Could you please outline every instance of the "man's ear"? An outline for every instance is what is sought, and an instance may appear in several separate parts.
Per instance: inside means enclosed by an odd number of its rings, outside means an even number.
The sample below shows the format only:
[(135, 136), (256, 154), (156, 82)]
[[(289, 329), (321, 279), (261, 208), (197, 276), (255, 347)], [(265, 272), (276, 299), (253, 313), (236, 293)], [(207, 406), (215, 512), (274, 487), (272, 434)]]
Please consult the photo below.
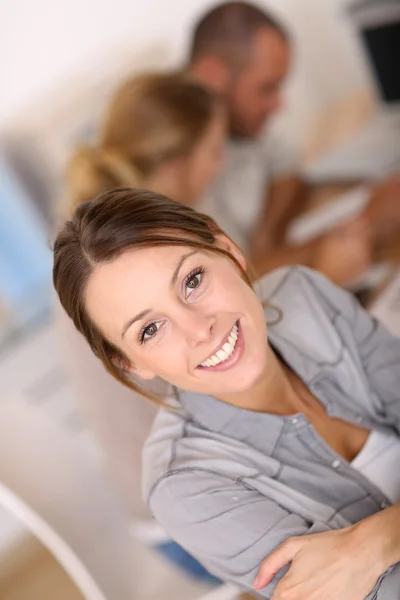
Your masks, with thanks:
[(193, 76), (206, 86), (210, 88), (215, 92), (219, 94), (225, 94), (229, 88), (231, 77), (230, 71), (226, 64), (220, 59), (218, 57), (210, 56), (205, 56), (195, 61), (197, 62), (193, 65), (192, 72)]
[(234, 256), (234, 257), (238, 262), (244, 271), (246, 271), (247, 267), (245, 256), (238, 246), (227, 236), (223, 234), (219, 233), (215, 235), (218, 246), (223, 249), (227, 251)]

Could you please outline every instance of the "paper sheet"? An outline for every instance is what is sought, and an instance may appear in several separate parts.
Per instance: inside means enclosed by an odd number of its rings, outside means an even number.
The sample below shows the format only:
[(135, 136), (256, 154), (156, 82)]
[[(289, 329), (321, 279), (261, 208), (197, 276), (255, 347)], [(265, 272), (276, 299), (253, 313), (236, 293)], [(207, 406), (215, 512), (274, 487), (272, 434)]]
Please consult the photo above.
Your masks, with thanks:
[[(298, 246), (316, 237), (325, 233), (357, 216), (367, 204), (371, 195), (371, 190), (369, 186), (362, 185), (338, 196), (333, 200), (322, 205), (310, 212), (297, 218), (289, 229), (287, 237), (287, 241)], [(390, 272), (390, 265), (384, 263), (372, 265), (366, 272), (351, 285), (351, 289), (373, 288), (383, 282)]]
[(334, 199), (301, 216), (295, 220), (289, 229), (287, 237), (287, 241), (293, 244), (302, 244), (326, 232), (358, 215), (367, 204), (371, 195), (371, 189), (367, 186), (359, 186), (338, 196)]

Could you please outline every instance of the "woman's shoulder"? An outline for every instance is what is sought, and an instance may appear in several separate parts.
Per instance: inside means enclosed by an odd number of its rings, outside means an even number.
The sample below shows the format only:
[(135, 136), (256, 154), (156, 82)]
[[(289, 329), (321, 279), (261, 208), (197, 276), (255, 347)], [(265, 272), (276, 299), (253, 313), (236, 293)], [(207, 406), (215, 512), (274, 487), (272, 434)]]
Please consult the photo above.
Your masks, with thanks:
[[(156, 497), (158, 503), (161, 497), (165, 499), (176, 485), (181, 489), (180, 500), (184, 505), (186, 496), (191, 497), (192, 491), (201, 481), (213, 479), (219, 486), (229, 485), (244, 477), (252, 477), (260, 459), (259, 452), (243, 441), (219, 431), (210, 429), (196, 420), (197, 413), (195, 407), (191, 406), (192, 411), (186, 411), (184, 400), (181, 405), (171, 409), (161, 408), (153, 424), (152, 429), (143, 449), (142, 458), (143, 493), (148, 504)], [(265, 471), (271, 475), (275, 474), (278, 467), (274, 459), (263, 455), (262, 459)], [(217, 400), (209, 396), (190, 398), (195, 402), (199, 400), (206, 405), (208, 411), (216, 410)]]
[(319, 304), (329, 313), (341, 313), (349, 318), (353, 317), (356, 301), (351, 294), (340, 288), (319, 272), (301, 265), (280, 267), (268, 273), (258, 280), (254, 287), (257, 294), (262, 302), (275, 304), (282, 310), (292, 307), (297, 306), (300, 297), (307, 301), (309, 307)]
[(273, 270), (265, 274), (255, 283), (254, 287), (257, 294), (262, 301), (266, 301), (274, 295), (282, 291), (300, 291), (305, 287), (316, 286), (318, 289), (326, 287), (336, 287), (333, 283), (329, 282), (325, 277), (316, 271), (308, 267), (301, 265), (290, 265), (281, 267)]
[[(334, 364), (339, 360), (344, 345), (354, 347), (354, 322), (361, 322), (359, 316), (361, 309), (356, 300), (351, 294), (338, 287), (321, 274), (311, 269), (301, 266), (292, 266), (278, 269), (263, 277), (255, 287), (264, 306), (270, 341), (280, 350), (283, 355), (295, 353), (295, 357), (312, 361), (316, 369), (324, 363)], [(363, 327), (367, 333), (368, 323)]]

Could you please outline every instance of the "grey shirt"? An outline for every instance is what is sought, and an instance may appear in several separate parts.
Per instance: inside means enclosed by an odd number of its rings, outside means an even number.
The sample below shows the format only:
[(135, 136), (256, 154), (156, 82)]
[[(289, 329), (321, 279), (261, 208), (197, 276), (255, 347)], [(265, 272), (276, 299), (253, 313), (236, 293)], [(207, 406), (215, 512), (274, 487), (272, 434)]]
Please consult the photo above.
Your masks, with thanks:
[(251, 140), (229, 141), (227, 145), (225, 163), (224, 168), (211, 189), (197, 208), (201, 212), (209, 214), (218, 224), (236, 243), (247, 254), (250, 248), (251, 236), (267, 204), (269, 187), (276, 180), (299, 172), (299, 159), (296, 150), (292, 148), (272, 129), (267, 134)]
[[(218, 577), (246, 588), (250, 587), (262, 560), (288, 537), (345, 527), (389, 506), (391, 501), (377, 487), (328, 446), (302, 413), (286, 417), (249, 411), (229, 405), (212, 397), (176, 390), (177, 410), (161, 409), (144, 450), (144, 493), (151, 510), (170, 535)], [(270, 344), (294, 370), (323, 404), (328, 414), (371, 429), (391, 430), (400, 436), (400, 339), (393, 337), (346, 292), (338, 288), (318, 273), (303, 267), (289, 267), (274, 271), (259, 282), (259, 297), (279, 307), (283, 315), (280, 321), (267, 327)], [(400, 566), (396, 565), (381, 577), (369, 599), (392, 600), (400, 597)], [(284, 570), (260, 594), (269, 599)], [(275, 321), (274, 309), (266, 309), (266, 321)]]

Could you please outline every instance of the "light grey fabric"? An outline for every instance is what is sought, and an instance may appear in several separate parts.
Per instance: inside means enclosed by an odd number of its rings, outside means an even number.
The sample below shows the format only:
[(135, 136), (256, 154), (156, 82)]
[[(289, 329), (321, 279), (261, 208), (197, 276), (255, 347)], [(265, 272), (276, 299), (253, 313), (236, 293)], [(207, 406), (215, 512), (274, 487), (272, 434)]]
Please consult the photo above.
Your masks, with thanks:
[(224, 167), (220, 175), (197, 209), (210, 215), (218, 224), (242, 249), (246, 254), (249, 250), (252, 234), (267, 203), (269, 186), (276, 180), (289, 175), (299, 173), (299, 157), (294, 149), (289, 146), (284, 140), (273, 131), (269, 131), (258, 139), (229, 141), (227, 147)]
[[(151, 510), (171, 536), (217, 576), (244, 587), (250, 586), (262, 560), (287, 537), (343, 527), (356, 522), (390, 505), (389, 499), (367, 479), (327, 445), (302, 414), (286, 417), (248, 411), (228, 405), (209, 396), (177, 391), (178, 410), (161, 410), (144, 450), (144, 493)], [(400, 435), (400, 339), (394, 338), (364, 310), (352, 296), (335, 286), (318, 273), (303, 267), (291, 267), (278, 270), (264, 277), (259, 284), (260, 297), (279, 307), (284, 315), (277, 324), (267, 327), (270, 344), (299, 375), (325, 407), (329, 415), (372, 429), (389, 429)], [(396, 566), (378, 585), (369, 598), (393, 600), (393, 589), (399, 589), (400, 567)], [(268, 599), (271, 595), (278, 577), (261, 594)], [(277, 316), (267, 310), (266, 321), (272, 321)]]

